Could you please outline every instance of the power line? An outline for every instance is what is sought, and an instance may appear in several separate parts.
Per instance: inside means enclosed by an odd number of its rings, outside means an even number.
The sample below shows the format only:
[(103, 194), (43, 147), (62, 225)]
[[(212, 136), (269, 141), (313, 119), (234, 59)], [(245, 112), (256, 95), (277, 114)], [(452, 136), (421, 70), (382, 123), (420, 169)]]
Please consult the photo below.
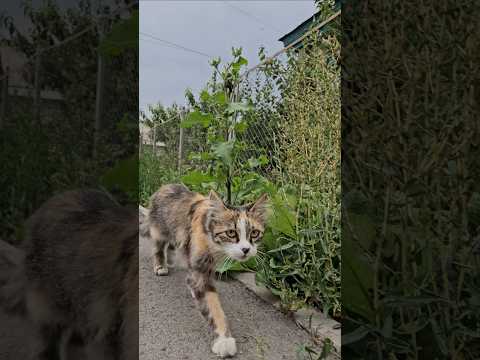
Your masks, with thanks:
[(251, 18), (255, 20), (255, 21), (273, 29), (276, 31), (280, 32), (283, 31), (270, 24), (265, 23), (263, 20), (251, 13), (245, 10), (244, 9), (232, 4), (228, 1), (227, 0), (223, 0), (223, 3), (240, 12), (246, 16)]
[(210, 55), (203, 52), (192, 49), (166, 40), (162, 39), (150, 34), (144, 32), (140, 32), (140, 34), (148, 37), (166, 45), (179, 49), (200, 55), (211, 59), (214, 57)]

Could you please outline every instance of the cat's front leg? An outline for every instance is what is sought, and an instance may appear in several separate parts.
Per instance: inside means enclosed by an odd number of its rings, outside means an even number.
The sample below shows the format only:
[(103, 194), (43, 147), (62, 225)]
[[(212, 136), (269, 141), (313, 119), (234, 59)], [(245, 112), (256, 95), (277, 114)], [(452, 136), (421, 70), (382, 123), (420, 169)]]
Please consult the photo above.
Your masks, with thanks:
[(204, 274), (193, 271), (187, 279), (187, 283), (201, 313), (208, 322), (215, 333), (216, 337), (212, 347), (213, 352), (222, 358), (234, 356), (237, 352), (236, 341), (231, 335), (226, 317), (223, 311), (218, 294), (209, 277)]

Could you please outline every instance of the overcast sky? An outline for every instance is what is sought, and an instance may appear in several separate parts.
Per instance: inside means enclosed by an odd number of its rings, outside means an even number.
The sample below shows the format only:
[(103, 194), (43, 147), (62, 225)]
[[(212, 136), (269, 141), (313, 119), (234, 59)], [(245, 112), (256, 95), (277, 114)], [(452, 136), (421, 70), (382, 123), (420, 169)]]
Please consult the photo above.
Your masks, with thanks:
[(169, 46), (158, 40), (154, 40), (149, 35), (214, 57), (219, 56), (224, 60), (230, 58), (232, 46), (243, 48), (250, 67), (258, 63), (257, 53), (260, 46), (265, 45), (268, 55), (282, 48), (282, 43), (277, 40), (315, 13), (314, 0), (225, 1), (221, 0), (211, 1), (202, 0), (190, 1), (179, 0), (167, 1), (140, 0), (140, 110), (146, 110), (148, 105), (160, 102), (165, 105), (170, 105), (174, 102), (184, 104), (184, 93), (186, 88), (191, 88), (196, 95), (209, 78), (211, 73), (208, 57)]

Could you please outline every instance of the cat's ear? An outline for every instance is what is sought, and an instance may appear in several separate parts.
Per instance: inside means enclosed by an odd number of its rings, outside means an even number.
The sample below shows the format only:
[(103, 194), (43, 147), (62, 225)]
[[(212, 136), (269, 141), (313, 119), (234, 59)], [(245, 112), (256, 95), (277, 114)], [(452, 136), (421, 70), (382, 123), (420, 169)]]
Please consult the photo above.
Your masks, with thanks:
[(248, 212), (253, 216), (258, 218), (262, 221), (265, 222), (267, 218), (268, 205), (268, 201), (269, 199), (267, 194), (266, 193), (262, 195), (256, 200), (256, 201), (248, 206)]
[(209, 199), (210, 200), (217, 201), (223, 204), (224, 204), (224, 203), (220, 196), (213, 190), (211, 190), (208, 197)]

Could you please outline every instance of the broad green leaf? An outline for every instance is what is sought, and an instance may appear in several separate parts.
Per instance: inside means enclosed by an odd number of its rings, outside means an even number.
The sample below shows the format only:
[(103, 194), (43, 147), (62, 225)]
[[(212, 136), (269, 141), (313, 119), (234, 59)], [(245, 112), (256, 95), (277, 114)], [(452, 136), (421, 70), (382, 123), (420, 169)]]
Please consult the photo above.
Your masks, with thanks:
[(234, 63), (233, 62), (232, 66), (236, 71), (240, 70), (241, 67), (245, 65), (248, 65), (248, 60), (243, 57), (240, 56), (238, 60)]
[(342, 283), (346, 285), (342, 287), (342, 292), (343, 306), (350, 311), (359, 315), (373, 323), (375, 317), (375, 313), (370, 302), (371, 297), (369, 292), (373, 287), (373, 281), (374, 273), (372, 265), (363, 257), (362, 252), (354, 242), (353, 238), (349, 232), (345, 232), (342, 244)]
[(296, 235), (295, 228), (296, 220), (295, 213), (291, 210), (287, 208), (281, 199), (277, 199), (273, 198), (272, 201), (272, 209), (273, 211), (268, 223), (271, 228), (276, 231), (282, 233), (296, 239)]
[(222, 91), (215, 93), (213, 96), (214, 99), (217, 104), (222, 105), (226, 104), (227, 101), (225, 93)]
[(216, 272), (223, 274), (229, 271), (243, 271), (244, 269), (241, 263), (234, 261), (230, 262), (225, 262), (221, 264), (221, 265), (217, 267)]
[(196, 125), (201, 125), (205, 128), (208, 127), (213, 120), (213, 115), (211, 114), (206, 114), (199, 111), (195, 111), (188, 114), (184, 121), (182, 121), (181, 126), (183, 128), (190, 128)]
[(139, 35), (138, 31), (139, 27), (139, 11), (134, 11), (129, 19), (122, 20), (113, 26), (111, 31), (104, 37), (99, 46), (99, 51), (103, 54), (109, 56), (118, 56), (124, 51), (130, 49), (138, 49), (138, 41)]
[(206, 174), (204, 174), (198, 171), (191, 171), (186, 175), (181, 178), (182, 182), (187, 185), (201, 185), (202, 183), (206, 183), (211, 182), (216, 180), (213, 176)]
[(243, 272), (248, 271), (246, 272), (256, 271), (257, 269), (257, 264), (255, 259), (253, 258), (252, 258), (245, 262), (241, 262), (235, 261), (225, 262), (218, 266), (216, 270), (217, 272), (222, 274), (229, 271), (239, 271)]
[(224, 164), (229, 165), (232, 163), (232, 154), (234, 145), (234, 141), (230, 141), (226, 142), (223, 142), (212, 146), (212, 150), (216, 157), (221, 160)]
[(138, 191), (138, 168), (139, 164), (138, 160), (138, 156), (133, 156), (127, 159), (120, 160), (114, 167), (110, 169), (101, 177), (100, 181), (101, 185), (110, 190), (119, 189), (128, 194), (132, 194)]

